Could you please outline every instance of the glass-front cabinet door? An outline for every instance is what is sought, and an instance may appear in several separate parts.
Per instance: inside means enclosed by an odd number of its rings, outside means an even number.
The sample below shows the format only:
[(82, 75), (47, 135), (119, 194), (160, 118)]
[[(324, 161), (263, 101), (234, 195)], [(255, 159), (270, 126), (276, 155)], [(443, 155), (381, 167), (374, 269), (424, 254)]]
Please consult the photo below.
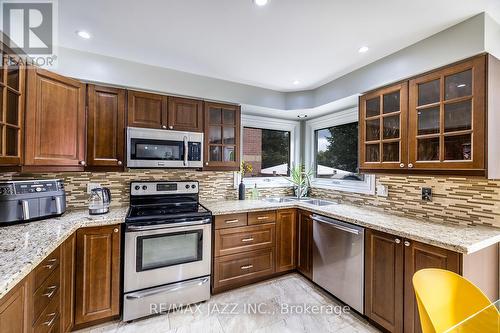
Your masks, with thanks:
[(205, 127), (204, 134), (205, 138), (204, 161), (204, 169), (209, 170), (239, 170), (240, 140), (240, 107), (235, 105), (229, 105), (217, 103), (205, 102)]
[(406, 81), (392, 86), (368, 93), (360, 97), (359, 109), (360, 147), (360, 168), (365, 170), (384, 169), (405, 168), (407, 163), (407, 106), (408, 86)]
[(25, 68), (22, 62), (15, 56), (2, 53), (2, 65), (0, 69), (0, 165), (5, 166), (17, 166), (21, 164), (22, 144), (22, 131), (23, 117), (25, 72)]
[(485, 163), (485, 57), (481, 56), (466, 62), (443, 69), (412, 80), (409, 85), (409, 161), (408, 168), (436, 170), (473, 170), (484, 171)]

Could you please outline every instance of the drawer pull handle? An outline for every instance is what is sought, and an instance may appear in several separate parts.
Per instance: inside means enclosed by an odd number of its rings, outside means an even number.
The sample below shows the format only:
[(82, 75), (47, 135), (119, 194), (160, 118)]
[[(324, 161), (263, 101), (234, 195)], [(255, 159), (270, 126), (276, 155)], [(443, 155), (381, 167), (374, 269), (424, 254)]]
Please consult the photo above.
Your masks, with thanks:
[(242, 269), (240, 270), (245, 270), (253, 268), (253, 265), (246, 265), (239, 267)]
[(250, 238), (244, 238), (240, 241), (245, 242), (250, 242), (254, 240), (254, 238), (252, 237), (248, 237)]
[(49, 327), (53, 325), (54, 321), (56, 320), (57, 314), (55, 313), (51, 313), (47, 315), (47, 317), (51, 316), (53, 317), (49, 320), (43, 323), (43, 325), (49, 326)]
[(257, 220), (265, 220), (269, 218), (268, 216), (261, 216), (257, 217)]
[(58, 286), (54, 285), (52, 286), (51, 286), (47, 288), (47, 292), (44, 294), (42, 295), (47, 297), (49, 298), (53, 298), (52, 297), (55, 293), (57, 291), (57, 287)]
[(237, 219), (233, 219), (235, 220), (226, 220), (225, 223), (228, 224), (237, 223), (240, 221)]
[(51, 259), (49, 259), (48, 258), (47, 263), (49, 263), (43, 266), (44, 267), (50, 270), (51, 269), (54, 267), (57, 261), (57, 259), (55, 258)]

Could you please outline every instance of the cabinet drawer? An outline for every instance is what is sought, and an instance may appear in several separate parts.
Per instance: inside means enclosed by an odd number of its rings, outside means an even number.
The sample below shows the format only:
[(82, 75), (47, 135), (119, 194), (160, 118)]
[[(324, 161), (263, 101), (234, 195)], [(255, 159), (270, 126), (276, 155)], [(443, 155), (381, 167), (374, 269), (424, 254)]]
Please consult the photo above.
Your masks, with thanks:
[(55, 332), (59, 332), (60, 320), (60, 313), (59, 294), (58, 290), (55, 295), (55, 296), (49, 304), (41, 314), (37, 321), (33, 325), (33, 332), (40, 333)]
[(54, 252), (49, 255), (35, 270), (34, 281), (34, 290), (37, 290), (50, 275), (55, 269), (59, 267), (60, 263), (60, 250), (58, 247)]
[(248, 280), (273, 274), (275, 272), (274, 259), (274, 248), (268, 248), (266, 249), (231, 255), (215, 258), (214, 273), (214, 288), (226, 287), (235, 285), (243, 284)]
[(276, 221), (276, 211), (265, 211), (263, 212), (252, 212), (248, 213), (248, 225), (262, 224), (265, 223), (272, 223)]
[(216, 230), (215, 235), (215, 256), (217, 257), (230, 254), (233, 254), (270, 247), (274, 247), (275, 243), (275, 224), (265, 224), (263, 225), (248, 226), (242, 227)]
[(59, 294), (60, 290), (60, 270), (59, 265), (39, 288), (34, 292), (33, 297), (33, 320), (36, 321), (42, 312), (53, 299)]
[(215, 216), (215, 229), (220, 229), (236, 227), (242, 226), (246, 226), (247, 224), (247, 215), (246, 213), (243, 213), (239, 214), (233, 214), (227, 215)]

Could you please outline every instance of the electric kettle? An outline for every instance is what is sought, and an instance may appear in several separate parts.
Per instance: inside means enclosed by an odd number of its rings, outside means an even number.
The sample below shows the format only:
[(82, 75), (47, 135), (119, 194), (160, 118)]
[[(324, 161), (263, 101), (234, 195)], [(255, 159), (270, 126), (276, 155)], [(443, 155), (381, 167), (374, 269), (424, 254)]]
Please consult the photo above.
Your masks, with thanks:
[(89, 201), (89, 214), (94, 215), (105, 214), (109, 212), (109, 207), (111, 200), (111, 194), (109, 189), (105, 187), (100, 188), (95, 188), (91, 190)]

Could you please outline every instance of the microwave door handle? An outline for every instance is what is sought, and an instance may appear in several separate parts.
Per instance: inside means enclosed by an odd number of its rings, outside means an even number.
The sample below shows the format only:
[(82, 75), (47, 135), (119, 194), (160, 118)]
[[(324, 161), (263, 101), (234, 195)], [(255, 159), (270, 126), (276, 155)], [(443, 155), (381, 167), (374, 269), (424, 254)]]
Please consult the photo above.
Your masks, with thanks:
[(188, 150), (189, 146), (188, 141), (188, 137), (186, 136), (184, 136), (184, 166), (188, 166)]

